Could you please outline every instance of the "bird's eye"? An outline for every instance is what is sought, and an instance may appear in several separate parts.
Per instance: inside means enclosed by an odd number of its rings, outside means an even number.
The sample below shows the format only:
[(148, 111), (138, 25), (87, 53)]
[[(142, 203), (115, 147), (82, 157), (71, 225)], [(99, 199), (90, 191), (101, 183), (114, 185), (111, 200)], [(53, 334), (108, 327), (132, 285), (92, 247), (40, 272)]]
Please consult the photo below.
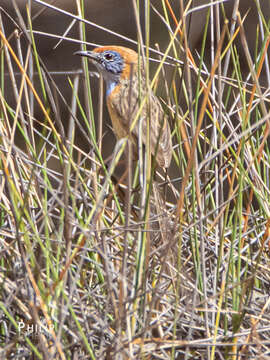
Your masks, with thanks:
[(110, 61), (112, 61), (114, 57), (113, 58), (113, 54), (109, 53), (108, 53), (104, 54), (104, 56), (105, 60)]

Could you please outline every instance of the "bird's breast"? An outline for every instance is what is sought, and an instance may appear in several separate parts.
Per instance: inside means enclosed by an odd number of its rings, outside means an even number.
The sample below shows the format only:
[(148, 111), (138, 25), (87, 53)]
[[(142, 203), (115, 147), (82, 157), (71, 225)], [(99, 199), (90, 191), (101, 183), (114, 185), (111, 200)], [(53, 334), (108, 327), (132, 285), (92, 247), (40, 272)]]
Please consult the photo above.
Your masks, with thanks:
[(110, 116), (114, 131), (118, 139), (120, 139), (127, 136), (129, 132), (127, 127), (120, 112), (119, 111), (119, 104), (121, 100), (120, 97), (120, 93), (116, 85), (114, 88), (107, 97), (107, 105), (108, 111)]
[(117, 83), (115, 82), (108, 82), (106, 86), (106, 96), (109, 96), (113, 91), (117, 85)]

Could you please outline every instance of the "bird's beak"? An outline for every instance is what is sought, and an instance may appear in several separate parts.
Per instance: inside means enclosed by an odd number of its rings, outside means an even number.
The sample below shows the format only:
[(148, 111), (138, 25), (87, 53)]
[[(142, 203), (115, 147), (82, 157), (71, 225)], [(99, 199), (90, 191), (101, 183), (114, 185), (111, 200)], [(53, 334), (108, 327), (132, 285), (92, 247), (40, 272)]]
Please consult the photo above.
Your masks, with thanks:
[(77, 51), (72, 55), (75, 55), (84, 56), (89, 58), (93, 60), (98, 62), (99, 60), (99, 54), (96, 53), (91, 51)]

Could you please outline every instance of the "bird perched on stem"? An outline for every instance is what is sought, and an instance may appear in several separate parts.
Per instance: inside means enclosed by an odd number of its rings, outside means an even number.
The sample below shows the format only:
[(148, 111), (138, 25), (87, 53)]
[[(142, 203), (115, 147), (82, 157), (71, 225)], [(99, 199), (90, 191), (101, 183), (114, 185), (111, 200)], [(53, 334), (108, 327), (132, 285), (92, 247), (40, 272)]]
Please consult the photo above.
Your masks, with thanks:
[[(92, 51), (79, 51), (74, 54), (87, 57), (97, 68), (102, 75), (106, 83), (106, 97), (107, 105), (113, 127), (114, 132), (118, 139), (128, 136), (137, 149), (140, 125), (141, 121), (141, 136), (143, 144), (146, 145), (147, 141), (147, 122), (149, 118), (150, 143), (150, 150), (152, 155), (156, 157), (157, 164), (161, 167), (168, 168), (170, 164), (172, 155), (172, 145), (170, 128), (167, 119), (157, 98), (150, 89), (149, 100), (145, 101), (141, 109), (142, 100), (147, 96), (147, 89), (144, 70), (137, 53), (131, 49), (119, 46), (105, 46), (96, 48)], [(133, 125), (133, 122), (137, 115), (139, 120)], [(139, 116), (136, 114), (141, 110)]]

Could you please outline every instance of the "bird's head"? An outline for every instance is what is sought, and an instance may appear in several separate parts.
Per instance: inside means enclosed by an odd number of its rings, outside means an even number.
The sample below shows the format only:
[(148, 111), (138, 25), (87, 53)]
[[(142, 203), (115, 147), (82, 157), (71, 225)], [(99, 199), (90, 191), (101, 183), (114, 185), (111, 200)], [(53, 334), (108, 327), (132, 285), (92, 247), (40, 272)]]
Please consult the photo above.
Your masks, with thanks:
[(90, 61), (94, 64), (102, 75), (107, 85), (107, 95), (109, 95), (114, 89), (117, 84), (122, 80), (127, 80), (131, 78), (131, 72), (136, 71), (137, 73), (138, 54), (131, 49), (119, 46), (106, 46), (102, 47), (96, 48), (92, 51), (79, 51), (74, 54), (77, 55), (88, 57)]

